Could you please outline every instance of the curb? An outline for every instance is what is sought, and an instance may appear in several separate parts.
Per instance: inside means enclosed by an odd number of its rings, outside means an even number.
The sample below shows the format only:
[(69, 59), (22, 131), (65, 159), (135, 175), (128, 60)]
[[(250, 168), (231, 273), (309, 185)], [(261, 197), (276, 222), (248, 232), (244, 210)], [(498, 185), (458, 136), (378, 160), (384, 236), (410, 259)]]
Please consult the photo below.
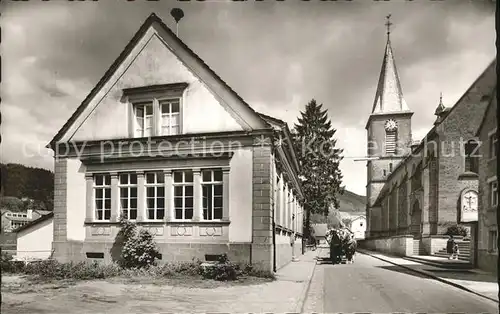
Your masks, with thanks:
[(307, 281), (304, 288), (302, 290), (299, 298), (296, 304), (295, 311), (292, 313), (302, 313), (303, 311), (308, 292), (309, 291), (313, 275), (317, 264), (316, 260), (314, 260), (314, 264), (308, 276)]
[(413, 268), (403, 265), (398, 264), (382, 258), (371, 254), (366, 251), (361, 251), (360, 249), (359, 253), (364, 254), (383, 261), (391, 264), (417, 273), (422, 274), (437, 281), (447, 284), (468, 292), (487, 299), (494, 302), (499, 303), (499, 301), (497, 300), (477, 292), (459, 284), (449, 281), (433, 274), (425, 271), (413, 269)]

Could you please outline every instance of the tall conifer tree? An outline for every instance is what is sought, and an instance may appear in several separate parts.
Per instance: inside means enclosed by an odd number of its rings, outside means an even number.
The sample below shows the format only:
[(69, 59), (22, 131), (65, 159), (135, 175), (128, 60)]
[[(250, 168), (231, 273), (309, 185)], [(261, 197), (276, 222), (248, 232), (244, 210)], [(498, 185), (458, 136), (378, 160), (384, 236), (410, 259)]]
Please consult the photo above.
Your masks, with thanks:
[(334, 138), (336, 131), (332, 126), (327, 114), (327, 110), (322, 110), (322, 104), (317, 104), (316, 100), (312, 99), (306, 106), (304, 111), (298, 119), (298, 123), (294, 125), (293, 135), (295, 148), (297, 152), (300, 169), (300, 175), (301, 181), (305, 194), (305, 202), (304, 206), (306, 210), (305, 231), (305, 238), (308, 239), (310, 235), (310, 217), (311, 213), (315, 213), (328, 216), (330, 206), (338, 209), (339, 203), (337, 196), (343, 193), (344, 189), (341, 185), (342, 181), (342, 175), (339, 165), (342, 158), (343, 150), (336, 148), (336, 141)]

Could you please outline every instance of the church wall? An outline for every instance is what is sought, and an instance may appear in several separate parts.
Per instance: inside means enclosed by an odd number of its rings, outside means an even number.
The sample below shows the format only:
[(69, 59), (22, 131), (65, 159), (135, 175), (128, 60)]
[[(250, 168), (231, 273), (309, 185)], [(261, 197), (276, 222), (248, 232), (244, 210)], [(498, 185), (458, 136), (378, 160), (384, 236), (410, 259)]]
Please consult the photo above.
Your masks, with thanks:
[(461, 191), (466, 188), (478, 189), (478, 178), (467, 176), (461, 177), (465, 171), (465, 162), (463, 146), (466, 141), (474, 138), (488, 104), (480, 99), (486, 91), (484, 86), (488, 84), (483, 84), (483, 86), (477, 86), (470, 91), (450, 112), (444, 121), (436, 128), (439, 135), (439, 141), (440, 147), (438, 159), (439, 163), (439, 167), (438, 206), (439, 210), (438, 217), (438, 233), (445, 232), (448, 225), (457, 223), (457, 215), (459, 207), (459, 200)]

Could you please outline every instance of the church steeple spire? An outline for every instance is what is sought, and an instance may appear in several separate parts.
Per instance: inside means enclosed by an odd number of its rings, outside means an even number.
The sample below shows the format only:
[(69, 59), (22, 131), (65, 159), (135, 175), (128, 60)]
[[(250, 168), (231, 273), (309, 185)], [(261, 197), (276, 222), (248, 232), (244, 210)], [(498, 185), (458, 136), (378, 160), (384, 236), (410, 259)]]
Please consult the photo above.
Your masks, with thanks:
[(410, 110), (403, 97), (401, 85), (394, 58), (390, 40), (390, 28), (392, 24), (390, 21), (391, 15), (389, 14), (386, 18), (387, 20), (385, 24), (387, 28), (387, 41), (381, 70), (373, 107), (372, 113), (386, 113), (406, 111)]
[(435, 125), (440, 123), (443, 119), (444, 115), (446, 114), (449, 109), (450, 108), (446, 108), (443, 104), (442, 95), (442, 93), (440, 93), (440, 100), (438, 105), (434, 113), (437, 117), (434, 123)]

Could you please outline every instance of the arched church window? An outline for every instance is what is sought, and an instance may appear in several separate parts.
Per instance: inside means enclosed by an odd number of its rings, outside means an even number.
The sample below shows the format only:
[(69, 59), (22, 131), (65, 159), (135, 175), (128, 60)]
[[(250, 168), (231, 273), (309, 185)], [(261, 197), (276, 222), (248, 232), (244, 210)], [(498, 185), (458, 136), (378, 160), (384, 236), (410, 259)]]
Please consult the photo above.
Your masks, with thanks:
[(478, 173), (479, 163), (479, 149), (478, 151), (479, 143), (475, 140), (469, 140), (465, 145), (464, 149), (465, 151), (465, 171), (468, 172)]

